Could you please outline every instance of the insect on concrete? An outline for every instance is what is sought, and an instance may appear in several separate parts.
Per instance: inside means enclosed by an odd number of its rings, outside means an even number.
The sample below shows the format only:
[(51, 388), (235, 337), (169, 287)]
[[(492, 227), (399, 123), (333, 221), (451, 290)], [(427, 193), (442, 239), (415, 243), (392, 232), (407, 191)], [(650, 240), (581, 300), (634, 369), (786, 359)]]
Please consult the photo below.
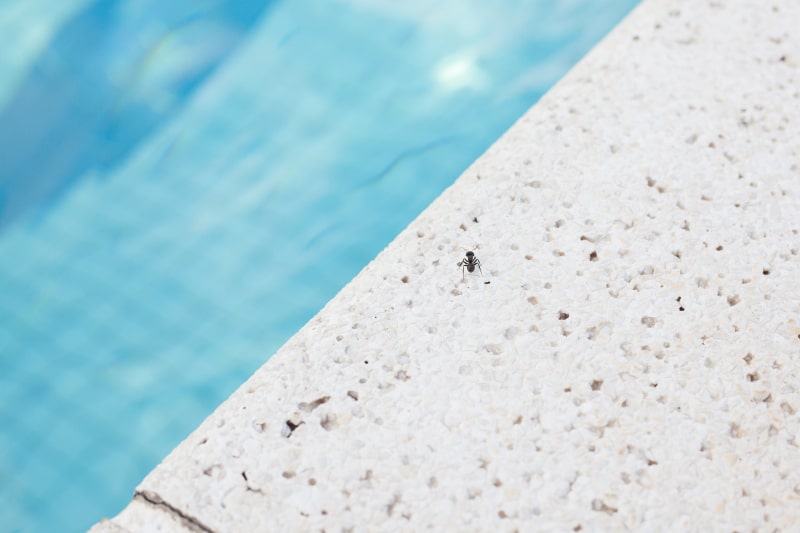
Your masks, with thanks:
[(473, 273), (477, 266), (482, 276), (482, 272), (480, 260), (476, 257), (473, 251), (467, 251), (465, 258), (458, 262), (457, 266), (462, 268), (462, 281), (466, 280), (465, 279), (465, 271)]

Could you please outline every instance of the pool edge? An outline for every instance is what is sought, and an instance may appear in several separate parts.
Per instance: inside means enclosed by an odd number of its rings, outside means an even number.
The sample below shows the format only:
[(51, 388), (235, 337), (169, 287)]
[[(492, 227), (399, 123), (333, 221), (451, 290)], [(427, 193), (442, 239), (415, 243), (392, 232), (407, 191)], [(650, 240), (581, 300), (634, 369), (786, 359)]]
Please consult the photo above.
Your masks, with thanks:
[[(752, 220), (782, 216), (788, 224), (799, 190), (780, 175), (772, 176), (763, 163), (750, 163), (761, 156), (747, 148), (740, 126), (724, 112), (691, 117), (686, 109), (705, 106), (717, 110), (720, 87), (733, 102), (745, 99), (746, 91), (762, 94), (764, 83), (792, 83), (797, 67), (784, 64), (778, 44), (773, 52), (763, 42), (769, 38), (760, 32), (766, 27), (787, 28), (797, 16), (758, 11), (754, 2), (720, 7), (714, 3), (693, 6), (686, 1), (646, 0), (637, 8), (513, 126), (313, 319), (170, 455), (137, 488), (138, 497), (120, 515), (97, 525), (91, 531), (137, 531), (157, 528), (174, 531), (269, 530), (271, 525), (300, 529), (345, 526), (352, 517), (334, 512), (305, 517), (303, 507), (337, 506), (341, 496), (311, 488), (322, 484), (323, 479), (343, 479), (342, 486), (336, 489), (356, 494), (373, 492), (378, 500), (375, 506), (353, 496), (357, 525), (379, 528), (424, 527), (427, 522), (411, 523), (421, 515), (435, 526), (443, 525), (415, 506), (414, 492), (447, 493), (446, 474), (436, 462), (429, 476), (440, 481), (421, 490), (416, 482), (419, 473), (408, 470), (402, 459), (384, 472), (368, 466), (385, 463), (384, 447), (394, 441), (385, 434), (396, 430), (385, 426), (399, 397), (410, 406), (424, 410), (432, 424), (414, 421), (413, 409), (408, 418), (401, 418), (405, 426), (440, 434), (444, 442), (454, 430), (470, 434), (469, 423), (449, 419), (446, 409), (440, 413), (419, 391), (447, 388), (447, 369), (471, 368), (469, 376), (484, 372), (491, 377), (493, 369), (460, 360), (450, 367), (430, 361), (444, 355), (442, 346), (475, 346), (475, 358), (486, 352), (498, 358), (520, 348), (520, 338), (537, 344), (546, 327), (565, 328), (560, 343), (551, 349), (564, 354), (577, 349), (569, 336), (590, 323), (570, 327), (569, 319), (596, 313), (580, 304), (584, 289), (562, 287), (559, 277), (549, 289), (527, 275), (542, 271), (555, 260), (532, 250), (531, 259), (521, 259), (525, 275), (518, 277), (510, 265), (527, 243), (540, 243), (543, 231), (538, 222), (547, 219), (543, 214), (515, 214), (526, 209), (507, 200), (525, 197), (527, 203), (543, 202), (540, 195), (552, 194), (552, 200), (563, 203), (545, 214), (563, 222), (564, 232), (575, 232), (577, 244), (562, 235), (546, 237), (565, 240), (556, 250), (568, 257), (579, 257), (586, 243), (579, 227), (580, 218), (613, 220), (603, 207), (619, 209), (619, 221), (636, 220), (625, 239), (628, 249), (647, 249), (648, 231), (640, 230), (637, 209), (625, 210), (638, 201), (641, 209), (660, 209), (656, 215), (672, 221), (682, 209), (696, 226), (703, 225), (703, 208), (652, 177), (688, 151), (694, 152), (696, 140), (689, 142), (697, 129), (711, 155), (686, 155), (699, 176), (726, 176), (737, 166), (766, 168), (763, 188), (780, 185), (788, 194), (788, 200), (770, 200), (757, 195), (751, 209), (769, 211)], [(421, 352), (415, 337), (426, 335), (423, 327), (413, 329), (418, 335), (398, 338), (386, 326), (366, 322), (374, 313), (386, 313), (386, 320), (424, 324), (441, 320), (426, 316), (425, 308), (442, 313), (437, 302), (463, 317), (457, 328), (448, 322), (447, 331), (460, 331), (461, 338), (438, 340), (440, 352), (426, 354), (431, 359), (417, 363), (401, 356)], [(703, 524), (711, 528), (727, 523), (725, 517), (740, 525), (751, 507), (745, 504), (741, 512), (730, 508), (737, 501), (723, 498), (723, 511), (715, 516), (713, 501), (698, 501), (703, 513), (686, 510), (686, 520), (668, 511), (647, 523), (667, 528)], [(687, 333), (688, 326), (677, 318), (650, 317), (647, 307), (633, 294), (629, 304), (642, 323), (622, 325), (632, 346), (650, 344), (654, 327), (664, 329), (664, 336)], [(613, 501), (607, 486), (598, 490), (584, 514), (573, 520), (584, 528), (619, 526), (634, 515), (618, 511), (629, 501)], [(535, 332), (514, 332), (498, 323), (508, 318), (503, 309), (518, 313), (519, 286), (531, 284), (529, 303), (542, 316), (558, 316), (552, 324), (543, 318)], [(514, 438), (524, 440), (536, 429), (523, 430), (516, 423), (516, 409), (508, 409), (508, 398), (499, 404), (479, 398), (462, 411), (466, 420), (481, 420), (485, 412), (510, 411), (503, 431), (516, 431)], [(485, 275), (461, 283), (461, 272), (454, 264), (460, 259), (463, 248), (480, 241)], [(599, 191), (619, 191), (619, 198), (626, 199), (615, 206), (615, 197), (598, 198), (597, 207), (571, 194), (586, 178), (601, 172)], [(732, 79), (748, 66), (729, 57), (750, 51), (758, 64), (751, 68), (761, 75), (765, 59), (774, 55), (776, 71), (770, 78)], [(333, 458), (349, 445), (365, 468), (348, 473), (320, 458), (319, 450), (328, 445)], [(638, 108), (643, 101), (659, 102), (667, 108), (653, 112), (666, 139), (661, 147), (652, 133), (654, 117), (626, 118), (625, 109)], [(768, 287), (774, 301), (797, 280), (797, 269), (789, 263), (782, 279), (777, 276), (759, 282), (774, 284)], [(635, 167), (642, 176), (641, 190), (626, 197), (625, 182), (615, 183), (616, 176)], [(500, 509), (490, 519), (481, 511), (473, 523), (480, 530), (512, 520), (512, 512)], [(769, 164), (791, 169), (795, 156), (791, 146), (777, 147)], [(463, 513), (462, 502), (431, 502), (444, 521)], [(728, 321), (742, 319), (714, 311), (716, 317), (697, 315), (695, 324), (728, 326)], [(708, 182), (708, 202), (729, 196), (727, 181)], [(750, 304), (745, 295), (747, 288), (727, 297), (731, 314), (744, 308), (736, 309), (740, 298), (755, 313), (763, 302)], [(721, 211), (731, 228), (711, 228), (735, 240), (739, 212)], [(791, 340), (756, 337), (756, 343), (782, 354)], [(458, 449), (458, 455), (504, 455), (483, 445)], [(622, 256), (610, 260), (610, 268), (625, 271), (640, 264)], [(500, 487), (476, 488), (487, 501), (513, 501), (514, 496), (489, 495)], [(530, 216), (529, 237), (516, 233), (515, 217)], [(705, 70), (713, 72), (716, 86), (693, 88)], [(670, 279), (668, 257), (651, 260), (666, 281)], [(336, 336), (353, 335), (350, 352), (338, 352)], [(556, 289), (566, 302), (561, 307), (537, 293)], [(724, 267), (738, 272), (738, 263), (699, 262), (713, 272)], [(749, 250), (750, 254), (780, 253), (772, 241)], [(265, 504), (259, 514), (259, 501), (278, 498), (287, 515), (276, 515), (274, 504)], [(779, 505), (770, 511), (774, 525), (791, 514)], [(684, 207), (659, 205), (660, 195), (673, 194)], [(718, 343), (737, 349), (737, 336), (719, 334)], [(598, 256), (587, 252), (590, 263), (579, 267), (590, 278)], [(799, 116), (796, 102), (785, 103), (785, 116)], [(413, 464), (415, 452), (425, 459), (425, 451), (412, 446), (405, 454)], [(518, 250), (509, 250), (502, 241), (518, 236)], [(730, 33), (730, 45), (725, 50), (718, 49), (721, 36)], [(690, 192), (705, 190), (689, 182), (676, 178)], [(753, 480), (754, 490), (782, 499)], [(653, 69), (677, 70), (672, 81)], [(784, 421), (786, 431), (797, 427), (797, 417)], [(665, 455), (662, 465), (672, 465), (666, 451), (642, 452)], [(357, 386), (359, 378), (373, 389), (367, 394)], [(497, 311), (494, 317), (476, 312), (476, 308)], [(763, 409), (761, 402), (738, 407), (748, 409)], [(646, 75), (633, 77), (635, 62)], [(724, 444), (725, 454), (743, 444)], [(642, 414), (643, 428), (656, 422)], [(432, 394), (437, 402), (448, 401), (447, 395)], [(491, 506), (469, 500), (480, 511)], [(720, 485), (732, 482), (722, 470)], [(774, 372), (773, 383), (782, 384), (780, 372)], [(591, 123), (581, 123), (580, 114), (590, 115)], [(522, 362), (507, 364), (523, 373)], [(559, 213), (569, 213), (574, 204), (574, 221)], [(562, 363), (564, 374), (571, 374), (570, 363)], [(391, 495), (407, 486), (402, 499)], [(710, 418), (710, 427), (728, 422)], [(647, 490), (638, 505), (647, 508)], [(668, 382), (671, 376), (665, 369), (660, 382)], [(490, 335), (482, 346), (477, 333)], [(625, 77), (636, 87), (623, 89)], [(686, 288), (682, 295), (695, 294), (696, 288)], [(331, 353), (329, 362), (314, 357)], [(785, 400), (794, 408), (800, 407), (793, 398)], [(368, 365), (392, 369), (363, 370)], [(368, 452), (371, 439), (379, 450)], [(560, 184), (549, 184), (559, 174)], [(595, 235), (585, 236), (594, 245)], [(493, 294), (482, 288), (498, 288)]]

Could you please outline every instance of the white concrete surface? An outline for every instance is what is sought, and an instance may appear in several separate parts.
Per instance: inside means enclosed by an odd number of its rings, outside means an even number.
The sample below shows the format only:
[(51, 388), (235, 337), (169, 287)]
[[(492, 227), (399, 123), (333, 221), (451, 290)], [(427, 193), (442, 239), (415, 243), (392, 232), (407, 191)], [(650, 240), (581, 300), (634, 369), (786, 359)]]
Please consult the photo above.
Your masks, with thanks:
[[(800, 4), (790, 0), (647, 0), (465, 173), (352, 282), (141, 483), (131, 507), (95, 531), (359, 531), (536, 531), (791, 531), (800, 523), (800, 94)], [(484, 275), (463, 275), (456, 265), (467, 249), (476, 249)]]

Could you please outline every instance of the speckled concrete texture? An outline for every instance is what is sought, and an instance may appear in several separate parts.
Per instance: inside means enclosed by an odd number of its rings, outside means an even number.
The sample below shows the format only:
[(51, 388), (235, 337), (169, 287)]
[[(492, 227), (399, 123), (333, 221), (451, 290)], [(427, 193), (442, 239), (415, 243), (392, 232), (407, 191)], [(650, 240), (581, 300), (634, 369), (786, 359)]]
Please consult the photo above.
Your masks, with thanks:
[[(106, 519), (96, 524), (90, 529), (88, 533), (131, 533), (126, 529), (125, 529), (111, 521)], [(149, 512), (148, 517), (149, 519)]]
[[(417, 219), (394, 242), (140, 484), (133, 505), (113, 521), (131, 531), (146, 531), (147, 516), (172, 514), (174, 531), (533, 531), (793, 531), (800, 525), (800, 86), (800, 4), (792, 0), (752, 1), (647, 0)], [(456, 263), (474, 249), (483, 269), (464, 277)]]

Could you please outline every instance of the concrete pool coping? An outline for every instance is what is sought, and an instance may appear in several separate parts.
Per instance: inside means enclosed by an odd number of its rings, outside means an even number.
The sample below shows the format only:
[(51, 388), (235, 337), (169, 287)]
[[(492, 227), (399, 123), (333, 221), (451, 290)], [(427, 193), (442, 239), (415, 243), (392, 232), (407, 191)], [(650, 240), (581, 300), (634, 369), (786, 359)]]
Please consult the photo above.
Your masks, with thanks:
[[(435, 530), (788, 530), (800, 520), (800, 364), (800, 126), (800, 34), (800, 4), (788, 2), (646, 0), (531, 109), (322, 310), (142, 481), (127, 509), (92, 528), (93, 532), (178, 531)], [(475, 250), (483, 271), (465, 275), (457, 264), (467, 250)]]

